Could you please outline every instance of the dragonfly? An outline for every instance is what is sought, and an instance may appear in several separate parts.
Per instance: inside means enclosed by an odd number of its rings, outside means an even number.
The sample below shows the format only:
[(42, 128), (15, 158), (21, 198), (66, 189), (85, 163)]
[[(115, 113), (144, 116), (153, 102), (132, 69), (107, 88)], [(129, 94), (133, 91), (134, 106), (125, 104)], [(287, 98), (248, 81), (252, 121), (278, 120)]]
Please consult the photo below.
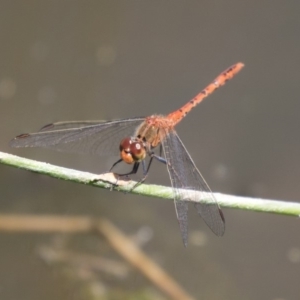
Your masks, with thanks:
[(232, 78), (245, 66), (240, 62), (233, 65), (224, 71), (203, 90), (179, 109), (167, 115), (155, 115), (108, 121), (70, 121), (48, 124), (35, 133), (28, 133), (19, 135), (10, 142), (11, 147), (38, 147), (53, 148), (57, 150), (100, 155), (119, 155), (120, 159), (113, 164), (110, 171), (117, 165), (122, 162), (132, 165), (131, 171), (124, 174), (115, 174), (119, 176), (128, 176), (137, 173), (140, 165), (142, 165), (143, 177), (138, 183), (144, 182), (154, 159), (165, 164), (167, 168), (171, 182), (174, 196), (175, 209), (184, 246), (186, 247), (188, 242), (188, 203), (192, 201), (199, 214), (211, 230), (218, 236), (222, 236), (225, 231), (225, 219), (221, 209), (214, 195), (203, 177), (199, 171), (183, 143), (176, 132), (175, 127), (191, 110), (205, 98)]

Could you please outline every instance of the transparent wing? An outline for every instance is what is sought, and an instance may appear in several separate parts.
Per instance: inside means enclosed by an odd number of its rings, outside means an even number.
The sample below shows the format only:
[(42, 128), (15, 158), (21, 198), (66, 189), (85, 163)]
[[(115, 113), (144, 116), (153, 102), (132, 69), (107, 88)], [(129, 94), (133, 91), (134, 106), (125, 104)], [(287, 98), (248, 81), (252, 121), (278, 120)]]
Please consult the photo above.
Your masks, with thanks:
[[(134, 135), (135, 128), (145, 119), (140, 117), (138, 118), (124, 119), (120, 120), (104, 122), (94, 125), (86, 124), (86, 121), (80, 122), (60, 122), (44, 126), (39, 133), (22, 134), (13, 139), (10, 143), (10, 147), (40, 147), (56, 149), (56, 150), (80, 153), (85, 153), (101, 155), (119, 155), (119, 145), (121, 140), (126, 137)], [(76, 124), (78, 124), (79, 128), (69, 128)]]
[(78, 128), (90, 126), (99, 124), (107, 122), (106, 120), (85, 120), (83, 121), (64, 121), (53, 123), (48, 124), (40, 128), (39, 132), (44, 131), (50, 131), (57, 130), (74, 128)]
[[(175, 206), (184, 245), (187, 246), (188, 234), (188, 222), (187, 218), (188, 204), (187, 199), (192, 198), (195, 202), (195, 206), (199, 214), (212, 231), (218, 236), (222, 236), (225, 231), (225, 221), (221, 210), (214, 196), (209, 187), (200, 173), (176, 132), (174, 130), (165, 136), (162, 142), (164, 153), (167, 163), (167, 167), (175, 194)], [(183, 191), (188, 189), (188, 193)]]

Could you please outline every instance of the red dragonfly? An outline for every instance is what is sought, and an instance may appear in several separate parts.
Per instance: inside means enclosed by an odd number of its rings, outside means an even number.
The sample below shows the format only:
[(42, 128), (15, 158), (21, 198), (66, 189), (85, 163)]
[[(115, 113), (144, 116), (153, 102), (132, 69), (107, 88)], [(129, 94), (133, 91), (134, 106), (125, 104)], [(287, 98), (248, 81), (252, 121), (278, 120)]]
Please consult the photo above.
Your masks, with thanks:
[[(199, 214), (211, 230), (218, 236), (222, 236), (225, 231), (225, 220), (222, 212), (214, 196), (176, 132), (174, 128), (187, 114), (191, 109), (237, 74), (244, 67), (243, 63), (237, 63), (223, 72), (203, 90), (181, 108), (165, 116), (161, 115), (155, 115), (110, 121), (82, 121), (60, 122), (46, 125), (38, 133), (22, 134), (13, 139), (9, 144), (13, 147), (44, 147), (67, 151), (102, 155), (107, 154), (111, 155), (119, 153), (120, 159), (114, 163), (110, 171), (121, 162), (133, 165), (132, 171), (125, 174), (116, 174), (120, 176), (126, 176), (137, 173), (139, 166), (142, 165), (143, 177), (139, 183), (144, 181), (154, 159), (166, 164), (174, 192), (174, 201), (178, 220), (184, 245), (187, 246), (188, 236), (188, 222), (187, 217), (188, 203), (191, 198), (195, 201), (195, 206)], [(147, 165), (145, 160), (147, 156), (150, 158)], [(158, 155), (153, 151), (159, 148)]]

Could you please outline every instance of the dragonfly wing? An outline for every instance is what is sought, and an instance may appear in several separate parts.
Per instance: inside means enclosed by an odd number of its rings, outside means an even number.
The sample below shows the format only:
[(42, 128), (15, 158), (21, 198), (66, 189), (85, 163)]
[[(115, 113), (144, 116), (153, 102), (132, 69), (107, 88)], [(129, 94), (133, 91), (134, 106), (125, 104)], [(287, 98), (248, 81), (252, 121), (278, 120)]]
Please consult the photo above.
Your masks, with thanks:
[(176, 200), (174, 201), (177, 218), (179, 225), (182, 238), (183, 242), (185, 247), (187, 247), (188, 241), (188, 202), (184, 201)]
[(199, 214), (212, 231), (218, 236), (222, 236), (225, 231), (225, 221), (221, 210), (212, 192), (197, 168), (182, 142), (175, 131), (173, 130), (166, 135), (162, 142), (164, 153), (167, 163), (167, 167), (175, 194), (175, 205), (178, 219), (184, 244), (187, 245), (188, 232), (187, 231), (187, 211), (188, 201), (193, 200)]
[(112, 121), (102, 122), (95, 125), (83, 125), (84, 122), (76, 122), (80, 126), (77, 128), (69, 128), (76, 123), (68, 122), (54, 123), (53, 130), (51, 130), (51, 125), (46, 125), (42, 131), (36, 133), (24, 134), (19, 135), (10, 142), (10, 146), (15, 147), (40, 147), (51, 148), (62, 151), (81, 153), (85, 153), (101, 155), (102, 154), (119, 155), (119, 145), (121, 140), (126, 137), (134, 135), (135, 128), (145, 119), (140, 117), (141, 118), (135, 118)]
[(86, 120), (82, 121), (64, 121), (53, 123), (48, 124), (39, 129), (39, 132), (46, 131), (51, 131), (64, 129), (77, 128), (86, 127), (103, 123), (108, 122), (105, 120)]

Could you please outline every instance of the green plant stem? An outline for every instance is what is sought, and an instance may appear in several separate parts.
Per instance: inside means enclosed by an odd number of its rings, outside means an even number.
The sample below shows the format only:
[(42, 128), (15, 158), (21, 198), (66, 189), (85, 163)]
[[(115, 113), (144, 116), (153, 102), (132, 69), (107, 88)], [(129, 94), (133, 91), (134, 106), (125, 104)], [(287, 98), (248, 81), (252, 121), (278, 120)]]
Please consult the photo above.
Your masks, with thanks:
[[(143, 184), (139, 185), (132, 190), (132, 187), (137, 183), (134, 181), (117, 180), (112, 172), (99, 175), (56, 166), (50, 164), (32, 160), (1, 152), (0, 153), (0, 163), (11, 166), (50, 176), (56, 178), (107, 189), (141, 195), (160, 198), (169, 200), (173, 200), (173, 191), (171, 187), (149, 184)], [(218, 193), (214, 193), (215, 196), (218, 202), (221, 207), (232, 208), (252, 211), (273, 213), (300, 217), (300, 203), (275, 200), (271, 200), (254, 198), (229, 195)]]

